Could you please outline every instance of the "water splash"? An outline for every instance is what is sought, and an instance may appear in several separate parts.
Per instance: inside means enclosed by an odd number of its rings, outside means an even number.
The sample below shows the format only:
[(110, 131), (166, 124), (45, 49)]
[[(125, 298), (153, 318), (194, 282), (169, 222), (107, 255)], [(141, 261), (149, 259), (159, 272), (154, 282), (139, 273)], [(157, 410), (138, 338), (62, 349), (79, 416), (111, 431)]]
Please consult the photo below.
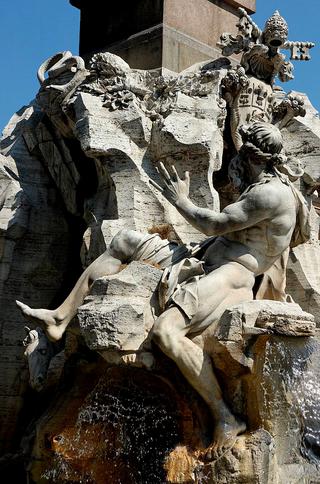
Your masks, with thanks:
[(76, 482), (101, 484), (108, 482), (115, 484), (163, 484), (165, 480), (164, 462), (166, 457), (179, 441), (179, 418), (174, 399), (159, 386), (152, 388), (128, 378), (121, 381), (104, 381), (96, 387), (79, 410), (76, 424), (53, 438), (53, 445), (55, 456), (53, 466), (43, 474), (43, 478), (53, 482)]
[[(302, 455), (312, 463), (320, 467), (320, 341), (316, 338), (277, 338), (267, 342), (264, 375), (267, 379), (267, 385), (262, 385), (265, 393), (264, 401), (269, 415), (273, 415), (277, 421), (286, 422), (287, 427), (281, 439), (290, 439), (294, 436), (297, 441)], [(283, 405), (284, 399), (288, 405)], [(284, 414), (288, 411), (288, 417)], [(289, 454), (292, 449), (288, 449)]]

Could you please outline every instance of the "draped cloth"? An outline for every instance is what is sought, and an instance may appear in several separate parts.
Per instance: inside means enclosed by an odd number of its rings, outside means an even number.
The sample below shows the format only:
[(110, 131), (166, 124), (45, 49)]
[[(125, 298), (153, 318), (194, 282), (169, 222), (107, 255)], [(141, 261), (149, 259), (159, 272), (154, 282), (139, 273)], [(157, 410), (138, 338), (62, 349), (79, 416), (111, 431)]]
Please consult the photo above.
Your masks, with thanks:
[(155, 265), (162, 269), (166, 268), (175, 264), (186, 258), (190, 254), (190, 249), (188, 246), (171, 242), (167, 239), (163, 239), (157, 234), (147, 234), (141, 241), (136, 248), (134, 253), (131, 257), (131, 260), (137, 260)]
[[(203, 267), (204, 262), (195, 257), (207, 248), (215, 238), (207, 239), (202, 243), (191, 246), (173, 243), (161, 238), (158, 234), (148, 234), (140, 242), (130, 260), (137, 260), (154, 265), (164, 270), (158, 289), (160, 307), (163, 311), (170, 301), (175, 302), (175, 298), (180, 291), (180, 297), (184, 298), (183, 306), (185, 306), (185, 311), (188, 316), (196, 312), (198, 305), (197, 279), (205, 274)], [(184, 297), (180, 289), (182, 287), (186, 288), (186, 296)]]
[(300, 191), (289, 181), (289, 185), (292, 191), (296, 201), (297, 207), (297, 215), (295, 228), (291, 239), (290, 248), (293, 248), (310, 240), (311, 232), (311, 216), (309, 208), (306, 201)]
[(259, 287), (256, 294), (256, 299), (267, 299), (285, 302), (293, 302), (293, 301), (290, 295), (286, 294), (286, 270), (290, 249), (293, 248), (310, 240), (311, 232), (311, 214), (307, 202), (299, 190), (289, 181), (288, 177), (277, 171), (276, 174), (282, 182), (290, 187), (295, 199), (297, 209), (296, 222), (289, 247), (270, 268), (263, 276)]

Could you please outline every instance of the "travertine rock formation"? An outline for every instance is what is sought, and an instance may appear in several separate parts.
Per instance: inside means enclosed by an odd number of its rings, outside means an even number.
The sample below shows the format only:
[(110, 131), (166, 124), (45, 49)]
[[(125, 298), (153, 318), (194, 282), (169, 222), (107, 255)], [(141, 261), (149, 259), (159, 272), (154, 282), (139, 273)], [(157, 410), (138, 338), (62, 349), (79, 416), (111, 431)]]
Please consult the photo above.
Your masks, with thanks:
[(24, 409), (27, 404), (28, 374), (23, 355), (24, 321), (14, 309), (13, 301), (18, 296), (22, 299), (26, 298), (28, 292), (34, 305), (45, 305), (61, 297), (61, 288), (67, 289), (72, 281), (67, 275), (79, 268), (78, 255), (75, 251), (76, 247), (80, 248), (79, 231), (80, 224), (68, 214), (53, 181), (39, 152), (31, 154), (25, 142), (25, 136), (33, 131), (43, 117), (39, 107), (29, 106), (13, 117), (5, 131), (1, 146), (1, 269), (0, 273), (1, 339), (1, 422), (1, 452), (15, 452), (21, 434), (26, 424)]
[(149, 368), (153, 365), (154, 359), (150, 351), (150, 340), (148, 343), (148, 335), (153, 325), (158, 304), (154, 294), (161, 277), (161, 270), (141, 262), (132, 262), (117, 275), (99, 279), (93, 285), (91, 295), (85, 300), (85, 304), (78, 310), (78, 318), (81, 331), (89, 348), (99, 353), (108, 361), (114, 363), (127, 362)]
[[(317, 381), (320, 371), (317, 361), (318, 348), (319, 280), (317, 268), (319, 254), (317, 200), (320, 135), (319, 120), (306, 97), (275, 92), (252, 68), (252, 61), (234, 71), (226, 58), (196, 65), (177, 75), (170, 72), (132, 70), (123, 60), (109, 53), (95, 54), (86, 68), (82, 59), (66, 51), (50, 58), (39, 70), (40, 90), (35, 101), (13, 117), (4, 133), (1, 148), (0, 185), (1, 200), (0, 269), (3, 377), (0, 384), (1, 446), (10, 477), (23, 468), (23, 461), (33, 482), (159, 482), (283, 483), (296, 479), (318, 481), (319, 430), (316, 417), (320, 399)], [(212, 437), (212, 423), (206, 405), (182, 377), (176, 366), (150, 341), (150, 328), (161, 311), (156, 290), (162, 275), (161, 267), (134, 260), (115, 275), (98, 279), (67, 332), (65, 349), (57, 348), (41, 398), (28, 388), (28, 371), (23, 355), (24, 322), (13, 301), (18, 298), (35, 307), (57, 307), (68, 293), (83, 268), (99, 256), (121, 228), (153, 233), (186, 245), (190, 256), (193, 244), (205, 237), (188, 223), (149, 181), (162, 184), (157, 169), (160, 160), (175, 165), (179, 173), (191, 171), (190, 197), (197, 206), (218, 210), (237, 196), (228, 179), (229, 163), (238, 150), (240, 127), (246, 115), (252, 123), (256, 103), (261, 111), (275, 110), (262, 121), (271, 121), (281, 128), (288, 161), (285, 174), (302, 192), (312, 212), (312, 236), (309, 243), (290, 249), (286, 291), (282, 279), (281, 301), (253, 301), (226, 309), (217, 325), (191, 338), (211, 356), (224, 397), (234, 413), (247, 423), (247, 431), (218, 460), (208, 462), (205, 450)], [(259, 77), (260, 89), (239, 118), (235, 117), (241, 98), (254, 82), (254, 75)], [(255, 294), (274, 294), (276, 268), (263, 282), (257, 277)], [(252, 24), (241, 44), (253, 33), (256, 42), (261, 34)], [(260, 100), (269, 96), (273, 95), (262, 110)], [(287, 260), (283, 256), (282, 274)]]

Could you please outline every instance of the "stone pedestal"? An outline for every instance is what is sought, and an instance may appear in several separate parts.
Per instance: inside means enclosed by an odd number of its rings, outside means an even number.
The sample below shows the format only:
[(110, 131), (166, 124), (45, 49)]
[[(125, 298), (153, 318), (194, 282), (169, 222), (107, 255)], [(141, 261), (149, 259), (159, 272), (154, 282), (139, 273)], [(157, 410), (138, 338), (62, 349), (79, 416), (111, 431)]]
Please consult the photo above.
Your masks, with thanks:
[(95, 52), (108, 51), (118, 55), (128, 62), (131, 67), (142, 69), (151, 69), (163, 67), (176, 72), (180, 72), (195, 63), (209, 59), (217, 59), (221, 54), (216, 45), (221, 33), (221, 25), (225, 26), (223, 30), (236, 34), (237, 7), (245, 7), (249, 13), (255, 11), (255, 0), (229, 0), (225, 1), (209, 0), (136, 0), (132, 2), (121, 0), (114, 2), (102, 2), (95, 0), (88, 2), (84, 0), (70, 0), (70, 3), (81, 10), (80, 45), (80, 55), (85, 57)]

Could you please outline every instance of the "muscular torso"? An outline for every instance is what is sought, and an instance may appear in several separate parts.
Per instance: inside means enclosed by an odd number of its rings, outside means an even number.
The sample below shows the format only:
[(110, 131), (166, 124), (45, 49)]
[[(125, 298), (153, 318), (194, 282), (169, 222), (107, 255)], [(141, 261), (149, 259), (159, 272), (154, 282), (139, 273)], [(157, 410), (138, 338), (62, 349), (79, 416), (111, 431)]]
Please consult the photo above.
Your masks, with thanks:
[[(270, 189), (274, 189), (277, 196), (278, 203), (270, 211), (267, 218), (244, 229), (231, 232), (217, 238), (206, 252), (204, 258), (206, 266), (210, 270), (221, 265), (225, 262), (235, 261), (245, 266), (256, 275), (263, 273), (271, 267), (272, 265), (289, 246), (294, 228), (296, 224), (296, 216), (297, 210), (296, 201), (291, 188), (276, 177), (264, 185), (259, 185), (260, 194), (268, 184), (268, 192), (267, 196), (270, 196)], [(243, 194), (239, 199), (239, 201), (247, 195)]]

